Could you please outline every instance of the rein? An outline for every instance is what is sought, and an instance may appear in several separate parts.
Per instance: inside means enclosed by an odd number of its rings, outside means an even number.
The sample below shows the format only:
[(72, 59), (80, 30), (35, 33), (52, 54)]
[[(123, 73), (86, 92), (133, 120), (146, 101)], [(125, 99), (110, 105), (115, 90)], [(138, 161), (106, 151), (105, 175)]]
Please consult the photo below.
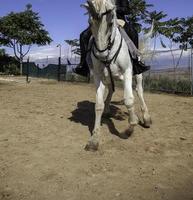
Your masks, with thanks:
[(102, 50), (100, 50), (97, 46), (95, 39), (93, 41), (95, 49), (99, 52), (102, 53), (108, 50), (112, 50), (111, 49), (114, 44), (115, 40), (115, 37), (112, 42), (110, 41), (111, 35), (109, 38), (109, 42), (106, 48)]

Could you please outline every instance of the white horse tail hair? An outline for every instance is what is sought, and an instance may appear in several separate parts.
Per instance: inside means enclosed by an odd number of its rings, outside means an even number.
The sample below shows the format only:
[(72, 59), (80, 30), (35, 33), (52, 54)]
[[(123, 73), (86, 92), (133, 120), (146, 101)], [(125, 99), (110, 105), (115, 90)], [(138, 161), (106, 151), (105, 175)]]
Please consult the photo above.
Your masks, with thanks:
[(144, 39), (148, 39), (152, 37), (154, 28), (154, 20), (153, 20), (150, 30), (144, 35)]
[(153, 20), (150, 30), (140, 38), (139, 43), (139, 50), (141, 54), (141, 59), (143, 60), (148, 57), (148, 52), (149, 52), (151, 47), (150, 40), (153, 34), (154, 28), (154, 20)]

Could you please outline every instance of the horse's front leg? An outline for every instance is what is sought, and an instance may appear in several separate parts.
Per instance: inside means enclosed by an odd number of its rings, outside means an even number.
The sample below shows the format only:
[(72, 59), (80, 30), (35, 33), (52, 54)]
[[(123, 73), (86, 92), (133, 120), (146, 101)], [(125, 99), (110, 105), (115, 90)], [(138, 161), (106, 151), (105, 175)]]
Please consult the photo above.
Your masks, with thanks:
[(92, 135), (88, 143), (85, 148), (87, 150), (92, 151), (96, 151), (98, 149), (100, 136), (101, 120), (102, 114), (104, 110), (104, 102), (105, 86), (102, 81), (102, 80), (95, 78), (96, 90), (96, 96), (95, 113), (95, 122), (94, 129), (92, 133)]
[(106, 87), (106, 95), (104, 99), (105, 103), (104, 111), (103, 116), (103, 117), (108, 118), (110, 115), (110, 103), (112, 98), (113, 92), (111, 85), (109, 85), (107, 89)]

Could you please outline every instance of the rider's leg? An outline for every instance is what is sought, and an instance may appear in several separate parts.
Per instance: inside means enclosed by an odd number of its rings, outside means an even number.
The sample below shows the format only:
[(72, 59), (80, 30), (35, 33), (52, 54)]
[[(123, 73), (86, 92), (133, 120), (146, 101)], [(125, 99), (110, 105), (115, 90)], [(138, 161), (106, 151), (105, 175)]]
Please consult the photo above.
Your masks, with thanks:
[(80, 42), (80, 46), (81, 58), (81, 62), (79, 62), (83, 65), (84, 64), (87, 52), (89, 40), (91, 36), (91, 31), (89, 26), (87, 29), (83, 31), (80, 35), (80, 40), (79, 38)]
[(138, 32), (137, 31), (131, 23), (130, 24), (126, 22), (123, 28), (124, 28), (125, 31), (129, 37), (133, 42), (137, 49), (139, 48), (139, 43)]
[(88, 76), (89, 72), (89, 68), (87, 63), (86, 61), (86, 57), (88, 46), (89, 40), (91, 36), (91, 31), (89, 27), (87, 29), (83, 31), (80, 35), (80, 52), (81, 54), (80, 63), (74, 70), (74, 72), (80, 75), (84, 76)]
[(129, 51), (131, 55), (133, 63), (133, 74), (140, 74), (150, 69), (150, 66), (145, 65), (145, 64), (140, 61), (140, 54), (138, 49), (137, 49), (139, 45), (138, 42), (138, 33), (133, 26), (128, 24), (129, 23), (125, 23), (124, 29), (121, 29), (121, 33), (124, 38), (125, 39), (129, 49)]
[(127, 45), (132, 58), (135, 59), (139, 58), (137, 57), (140, 56), (139, 50), (137, 49), (134, 43), (130, 38), (124, 29), (125, 28), (120, 27), (119, 29), (121, 34), (125, 41)]

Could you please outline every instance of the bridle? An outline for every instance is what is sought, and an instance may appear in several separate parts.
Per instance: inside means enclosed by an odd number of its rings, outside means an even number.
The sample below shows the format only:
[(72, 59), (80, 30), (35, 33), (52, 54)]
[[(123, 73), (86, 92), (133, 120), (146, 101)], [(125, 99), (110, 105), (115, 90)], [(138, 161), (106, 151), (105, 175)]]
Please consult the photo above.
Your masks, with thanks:
[(115, 8), (107, 10), (106, 11), (102, 13), (98, 13), (94, 12), (94, 16), (93, 14), (94, 19), (98, 20), (102, 19), (105, 15), (107, 15), (112, 12)]
[(102, 50), (98, 48), (96, 42), (94, 38), (93, 40), (93, 44), (95, 48), (98, 52), (103, 53), (108, 50), (111, 50), (114, 44), (115, 40), (115, 37), (111, 43), (111, 34), (108, 39), (108, 41), (109, 41), (107, 46), (104, 50), (103, 48)]

